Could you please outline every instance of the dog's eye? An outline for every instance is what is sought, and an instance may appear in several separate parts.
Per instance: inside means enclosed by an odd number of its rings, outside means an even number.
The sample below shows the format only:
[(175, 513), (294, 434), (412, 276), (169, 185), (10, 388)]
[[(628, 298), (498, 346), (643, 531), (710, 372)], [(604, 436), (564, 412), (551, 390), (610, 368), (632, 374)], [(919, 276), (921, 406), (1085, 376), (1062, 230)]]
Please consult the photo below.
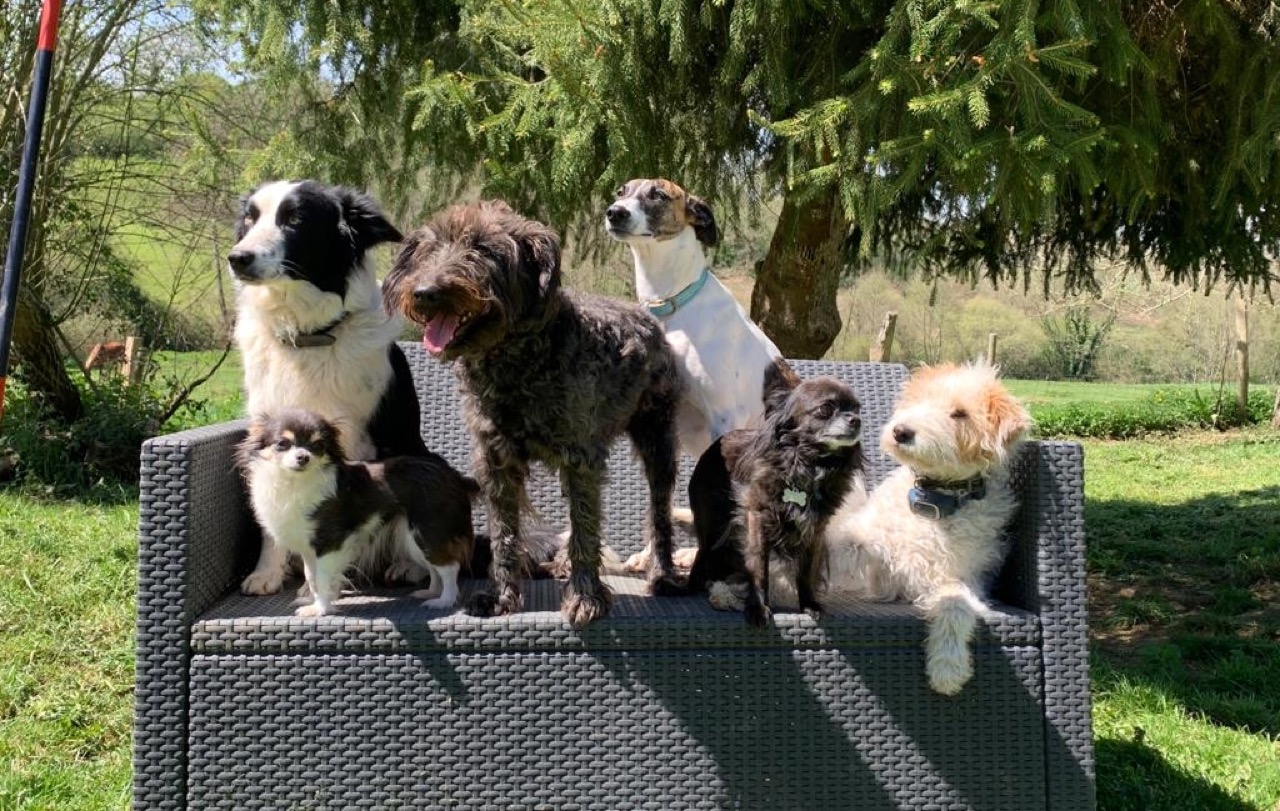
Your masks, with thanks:
[(835, 411), (835, 406), (830, 403), (824, 403), (817, 407), (813, 412), (816, 417), (823, 420), (827, 420), (831, 418)]
[(952, 411), (950, 416), (954, 419), (967, 419), (968, 415), (967, 411), (958, 408)]
[(665, 200), (670, 199), (669, 195), (658, 186), (653, 186), (648, 193), (649, 198), (659, 200)]
[(287, 439), (279, 439), (274, 445), (275, 450), (282, 452), (288, 451), (292, 446), (292, 442)]
[(626, 185), (620, 186), (616, 189), (615, 193), (615, 197), (619, 198), (623, 197), (626, 191)]

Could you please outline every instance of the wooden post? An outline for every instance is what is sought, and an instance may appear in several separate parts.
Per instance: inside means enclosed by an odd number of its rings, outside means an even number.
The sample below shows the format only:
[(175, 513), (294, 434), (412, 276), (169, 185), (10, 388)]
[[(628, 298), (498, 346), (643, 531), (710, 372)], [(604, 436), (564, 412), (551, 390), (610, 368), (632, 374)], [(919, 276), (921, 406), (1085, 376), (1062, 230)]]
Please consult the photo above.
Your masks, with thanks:
[(992, 366), (997, 365), (997, 353), (998, 333), (992, 332), (988, 334), (986, 358), (986, 363)]
[(121, 372), (125, 380), (131, 383), (137, 382), (137, 378), (141, 371), (141, 366), (139, 362), (139, 354), (141, 346), (140, 340), (135, 336), (127, 336), (124, 341), (125, 349)]
[(888, 362), (890, 356), (896, 323), (897, 311), (888, 311), (883, 324), (877, 337), (871, 348), (869, 358), (871, 362)]
[(1273, 413), (1271, 421), (1271, 427), (1280, 430), (1280, 387), (1277, 387), (1277, 392), (1273, 408)]
[(1242, 289), (1235, 303), (1236, 352), (1238, 379), (1237, 410), (1239, 419), (1243, 423), (1248, 419), (1249, 361), (1248, 304)]

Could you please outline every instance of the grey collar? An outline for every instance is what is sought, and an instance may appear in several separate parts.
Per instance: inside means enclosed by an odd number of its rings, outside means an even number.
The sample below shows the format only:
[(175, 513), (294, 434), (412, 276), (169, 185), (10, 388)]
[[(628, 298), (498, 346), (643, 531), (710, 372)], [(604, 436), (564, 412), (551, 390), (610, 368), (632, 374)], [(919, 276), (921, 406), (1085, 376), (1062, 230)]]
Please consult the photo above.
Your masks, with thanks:
[(932, 520), (940, 520), (951, 516), (970, 502), (983, 499), (986, 495), (986, 478), (980, 475), (967, 480), (957, 481), (946, 481), (917, 477), (915, 485), (908, 493), (909, 508), (913, 514)]

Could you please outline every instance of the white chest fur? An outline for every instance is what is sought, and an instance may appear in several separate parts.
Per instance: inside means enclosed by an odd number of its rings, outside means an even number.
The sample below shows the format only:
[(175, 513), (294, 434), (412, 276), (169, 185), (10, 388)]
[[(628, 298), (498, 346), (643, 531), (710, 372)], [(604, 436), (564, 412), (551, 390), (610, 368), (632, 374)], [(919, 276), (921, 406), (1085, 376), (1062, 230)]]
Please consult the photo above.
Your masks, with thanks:
[(301, 471), (287, 470), (271, 461), (256, 459), (250, 464), (249, 479), (252, 509), (260, 524), (280, 546), (292, 552), (299, 553), (309, 550), (315, 531), (314, 513), (317, 507), (336, 493), (336, 475), (332, 465), (317, 465)]
[[(711, 275), (696, 296), (669, 316), (660, 318), (670, 345), (677, 355), (686, 386), (686, 406), (681, 412), (679, 430), (682, 449), (696, 458), (716, 438), (731, 430), (752, 425), (763, 412), (763, 388), (765, 369), (782, 356), (776, 346), (749, 317), (725, 286)], [(630, 243), (635, 264), (637, 296), (643, 301), (671, 297), (695, 282), (708, 263), (691, 227), (685, 229), (678, 237), (663, 241), (638, 241)]]

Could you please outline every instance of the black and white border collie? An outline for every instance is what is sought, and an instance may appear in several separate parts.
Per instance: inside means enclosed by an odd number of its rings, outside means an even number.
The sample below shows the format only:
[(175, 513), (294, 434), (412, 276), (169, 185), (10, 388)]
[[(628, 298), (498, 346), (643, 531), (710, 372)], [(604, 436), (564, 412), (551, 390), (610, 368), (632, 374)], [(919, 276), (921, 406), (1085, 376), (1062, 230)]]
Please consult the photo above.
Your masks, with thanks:
[[(236, 243), (226, 259), (237, 286), (235, 338), (243, 358), (247, 413), (258, 419), (292, 408), (305, 408), (318, 413), (340, 431), (343, 455), (353, 461), (427, 453), (419, 432), (419, 406), (406, 359), (394, 342), (401, 328), (400, 317), (385, 313), (368, 250), (381, 243), (400, 241), (401, 235), (370, 197), (358, 191), (306, 180), (270, 182), (247, 196), (236, 229)], [(241, 584), (247, 594), (271, 594), (280, 590), (287, 566), (287, 553), (267, 537), (256, 569)], [(392, 553), (386, 544), (378, 544), (369, 558), (356, 563), (362, 573), (373, 574), (386, 564), (389, 578), (422, 576), (420, 569)]]

